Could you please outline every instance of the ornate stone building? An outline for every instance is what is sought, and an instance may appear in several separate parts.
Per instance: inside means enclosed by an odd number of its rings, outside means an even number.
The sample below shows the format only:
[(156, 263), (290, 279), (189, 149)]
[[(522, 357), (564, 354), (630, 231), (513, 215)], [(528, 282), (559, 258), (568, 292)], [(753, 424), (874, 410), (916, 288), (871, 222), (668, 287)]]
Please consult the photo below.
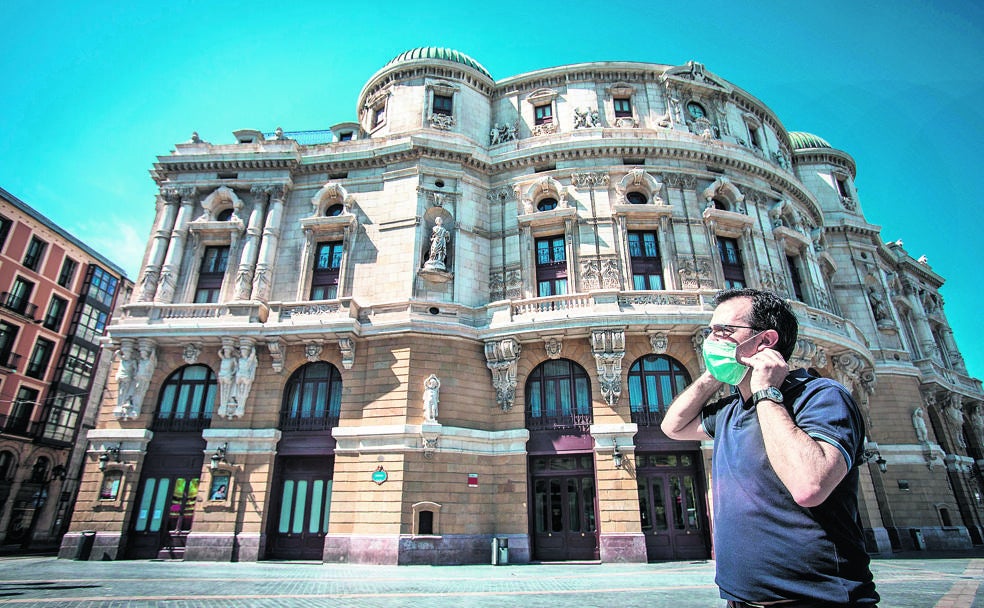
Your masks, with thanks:
[(694, 62), (679, 66), (621, 62), (575, 64), (495, 80), (478, 62), (456, 51), (424, 47), (399, 55), (370, 78), (357, 99), (358, 119), (323, 132), (239, 131), (233, 144), (211, 144), (197, 135), (154, 163), (158, 210), (133, 298), (108, 333), (119, 358), (90, 443), (84, 482), (63, 555), (74, 555), (83, 537), (94, 541), (91, 559), (171, 557), (199, 560), (311, 559), (388, 564), (486, 562), (493, 539), (507, 540), (510, 561), (692, 559), (710, 556), (709, 444), (669, 442), (658, 425), (672, 397), (701, 372), (700, 339), (717, 289), (740, 285), (773, 289), (789, 297), (802, 325), (793, 364), (838, 379), (852, 390), (867, 416), (870, 460), (861, 466), (863, 516), (871, 551), (969, 546), (981, 542), (982, 387), (967, 373), (944, 313), (940, 276), (897, 243), (885, 243), (863, 214), (853, 158), (813, 135), (790, 132), (764, 103)]

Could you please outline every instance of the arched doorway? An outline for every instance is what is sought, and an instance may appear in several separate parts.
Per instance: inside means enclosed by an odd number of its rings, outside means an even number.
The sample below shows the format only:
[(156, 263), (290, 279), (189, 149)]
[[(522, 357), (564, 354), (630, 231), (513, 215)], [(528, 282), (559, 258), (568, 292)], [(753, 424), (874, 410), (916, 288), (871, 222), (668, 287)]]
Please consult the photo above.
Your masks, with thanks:
[(646, 355), (636, 360), (629, 368), (628, 383), (631, 418), (640, 427), (636, 439), (636, 474), (641, 527), (646, 540), (647, 560), (652, 561), (690, 559), (703, 559), (710, 556), (710, 542), (699, 443), (674, 441), (666, 437), (659, 427), (666, 409), (677, 395), (690, 384), (690, 376), (679, 361), (664, 355)]
[(530, 532), (533, 560), (541, 561), (590, 560), (599, 558), (599, 546), (593, 444), (589, 431), (592, 420), (590, 379), (581, 365), (565, 359), (545, 361), (531, 372), (526, 383), (526, 425), (531, 435), (529, 444)]
[(187, 537), (193, 525), (206, 443), (200, 432), (211, 423), (216, 390), (216, 378), (211, 369), (203, 365), (188, 365), (169, 375), (162, 386), (160, 399), (152, 426), (154, 438), (148, 446), (138, 490), (136, 506), (129, 529), (126, 556), (133, 559), (181, 559), (184, 555)]
[(282, 435), (278, 448), (273, 483), (273, 497), (270, 503), (268, 537), (266, 555), (267, 559), (322, 560), (324, 551), (324, 538), (328, 531), (333, 480), (335, 442), (330, 430), (338, 424), (342, 390), (341, 376), (336, 366), (323, 362), (305, 364), (293, 373), (285, 386), (279, 424)]

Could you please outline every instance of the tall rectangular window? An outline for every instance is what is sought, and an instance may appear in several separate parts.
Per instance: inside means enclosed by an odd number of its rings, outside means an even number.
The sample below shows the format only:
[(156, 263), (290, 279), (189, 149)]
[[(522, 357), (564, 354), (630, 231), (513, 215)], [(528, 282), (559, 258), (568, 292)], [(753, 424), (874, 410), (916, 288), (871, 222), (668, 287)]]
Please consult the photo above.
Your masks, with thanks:
[(66, 256), (64, 259), (57, 281), (58, 285), (63, 287), (70, 288), (72, 280), (74, 279), (75, 273), (78, 265), (76, 261)]
[(19, 387), (5, 430), (12, 433), (24, 433), (28, 429), (33, 412), (38, 400), (39, 391), (26, 387)]
[(656, 233), (650, 232), (629, 232), (628, 236), (629, 256), (630, 254), (633, 285), (633, 290), (660, 290), (664, 289), (662, 273), (662, 265)]
[(535, 106), (534, 110), (535, 116), (535, 124), (538, 125), (552, 123), (552, 104), (544, 104), (546, 105)]
[(850, 198), (850, 192), (847, 183), (847, 178), (839, 175), (835, 175), (835, 180), (840, 197)]
[(17, 363), (11, 357), (16, 338), (19, 331), (19, 327), (0, 320), (0, 366), (11, 368)]
[(631, 117), (632, 115), (631, 102), (629, 98), (616, 98), (613, 100), (614, 106), (615, 117)]
[(199, 275), (198, 283), (194, 303), (217, 303), (228, 262), (229, 246), (210, 246), (205, 248)]
[(796, 299), (802, 302), (805, 301), (803, 296), (802, 279), (797, 263), (797, 259), (792, 256), (786, 256), (786, 258), (789, 269), (792, 285), (793, 292)]
[(452, 96), (446, 95), (440, 95), (435, 93), (433, 96), (433, 112), (437, 114), (452, 116), (453, 100)]
[(19, 277), (17, 277), (6, 299), (5, 306), (10, 309), (25, 316), (28, 312), (29, 308), (33, 308), (33, 306), (29, 306), (34, 287), (34, 283)]
[(341, 242), (334, 242), (330, 243), (318, 243), (316, 251), (313, 270), (310, 296), (311, 300), (326, 300), (338, 298), (337, 293), (341, 261), (343, 253), (343, 246)]
[(59, 331), (68, 304), (67, 300), (53, 295), (50, 302), (43, 322), (43, 326), (48, 329), (55, 331)]
[(567, 293), (567, 282), (568, 276), (567, 271), (565, 241), (563, 236), (536, 239), (536, 259), (537, 297), (544, 297), (554, 295), (562, 295)]
[(0, 249), (1, 251), (6, 242), (8, 236), (13, 224), (12, 220), (2, 216), (0, 216)]
[(33, 350), (25, 371), (25, 375), (39, 379), (43, 378), (48, 367), (54, 346), (52, 341), (42, 338), (38, 338)]
[(46, 249), (47, 243), (41, 240), (36, 237), (32, 237), (25, 254), (22, 264), (27, 268), (33, 271), (38, 271), (43, 255)]
[(372, 109), (372, 119), (371, 126), (374, 128), (384, 123), (385, 121), (385, 104), (381, 104)]
[(741, 289), (747, 286), (745, 278), (740, 250), (737, 239), (718, 237), (718, 245), (724, 277), (726, 289)]

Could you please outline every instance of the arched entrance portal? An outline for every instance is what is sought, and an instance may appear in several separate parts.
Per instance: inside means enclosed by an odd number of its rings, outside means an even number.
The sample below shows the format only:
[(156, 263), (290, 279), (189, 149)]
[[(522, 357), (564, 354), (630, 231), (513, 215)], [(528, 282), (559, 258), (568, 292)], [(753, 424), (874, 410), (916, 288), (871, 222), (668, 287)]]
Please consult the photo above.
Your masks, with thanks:
[(564, 359), (545, 361), (531, 372), (526, 385), (526, 425), (529, 430), (530, 522), (533, 561), (595, 560), (599, 558), (599, 545), (593, 443), (589, 430), (592, 421), (590, 380), (584, 369), (574, 362)]

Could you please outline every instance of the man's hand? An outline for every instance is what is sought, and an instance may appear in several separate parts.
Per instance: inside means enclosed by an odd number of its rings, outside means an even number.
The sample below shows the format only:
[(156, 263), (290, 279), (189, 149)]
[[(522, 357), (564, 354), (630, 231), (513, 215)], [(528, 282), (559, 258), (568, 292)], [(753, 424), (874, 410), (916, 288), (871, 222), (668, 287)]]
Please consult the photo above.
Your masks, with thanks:
[(762, 347), (759, 351), (751, 355), (740, 357), (737, 361), (752, 368), (749, 386), (750, 392), (754, 393), (772, 386), (780, 388), (789, 371), (788, 364), (778, 352), (772, 348)]

